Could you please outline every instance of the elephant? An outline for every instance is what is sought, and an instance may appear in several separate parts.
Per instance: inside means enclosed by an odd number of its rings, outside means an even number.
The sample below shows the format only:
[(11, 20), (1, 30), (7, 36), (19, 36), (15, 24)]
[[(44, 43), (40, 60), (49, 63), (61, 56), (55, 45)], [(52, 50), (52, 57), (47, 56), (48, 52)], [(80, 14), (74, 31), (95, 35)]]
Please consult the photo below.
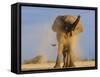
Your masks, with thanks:
[[(75, 66), (74, 59), (73, 61), (74, 57), (72, 55), (72, 47), (71, 49), (72, 45), (73, 42), (71, 41), (74, 40), (73, 37), (82, 32), (83, 32), (83, 30), (82, 25), (80, 20), (80, 16), (65, 15), (60, 15), (59, 17), (58, 15), (54, 21), (53, 26), (52, 24), (52, 29), (55, 33), (56, 31), (56, 36), (58, 44), (57, 56), (56, 63), (54, 67), (55, 68), (60, 68), (64, 67), (62, 68), (70, 67), (74, 67)], [(62, 58), (63, 55), (63, 66), (61, 66)]]

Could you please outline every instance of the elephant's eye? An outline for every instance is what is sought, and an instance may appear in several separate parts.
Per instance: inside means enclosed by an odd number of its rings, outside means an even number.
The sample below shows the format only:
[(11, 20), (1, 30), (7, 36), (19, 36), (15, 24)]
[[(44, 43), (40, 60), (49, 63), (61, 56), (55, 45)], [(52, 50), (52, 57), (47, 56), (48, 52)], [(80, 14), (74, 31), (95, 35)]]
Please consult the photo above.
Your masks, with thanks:
[(68, 30), (68, 27), (66, 25), (65, 30)]
[(67, 24), (69, 25), (66, 25), (65, 29), (67, 30), (70, 29), (71, 25)]

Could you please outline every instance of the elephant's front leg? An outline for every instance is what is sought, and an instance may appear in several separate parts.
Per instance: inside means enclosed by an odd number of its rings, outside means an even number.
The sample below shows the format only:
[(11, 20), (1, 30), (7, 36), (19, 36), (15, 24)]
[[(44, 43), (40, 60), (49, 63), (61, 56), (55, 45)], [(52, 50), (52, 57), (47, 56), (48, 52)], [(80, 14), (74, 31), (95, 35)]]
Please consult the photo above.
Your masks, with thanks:
[(66, 67), (71, 67), (75, 66), (74, 63), (74, 62), (73, 58), (71, 54), (72, 54), (70, 50), (67, 52), (66, 61), (67, 59), (66, 63)]
[(62, 43), (58, 43), (58, 49), (57, 56), (56, 63), (54, 67), (55, 68), (61, 68), (61, 63), (62, 57), (63, 45)]

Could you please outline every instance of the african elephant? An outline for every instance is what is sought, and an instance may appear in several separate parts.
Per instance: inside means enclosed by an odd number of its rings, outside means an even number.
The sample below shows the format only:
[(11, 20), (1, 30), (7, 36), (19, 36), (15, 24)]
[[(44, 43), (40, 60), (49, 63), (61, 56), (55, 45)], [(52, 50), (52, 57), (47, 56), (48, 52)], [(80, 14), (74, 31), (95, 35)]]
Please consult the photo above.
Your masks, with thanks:
[(57, 57), (55, 66), (53, 67), (56, 68), (60, 68), (61, 66), (61, 60), (63, 55), (63, 67), (71, 67), (75, 66), (74, 63), (73, 57), (74, 58), (71, 54), (72, 54), (72, 47), (71, 49), (73, 41), (72, 43), (71, 41), (73, 40), (73, 36), (75, 36), (81, 32), (83, 31), (83, 30), (80, 20), (80, 16), (76, 17), (78, 16), (65, 15), (63, 16), (57, 16), (53, 24), (52, 29), (55, 33), (56, 31), (56, 34), (58, 45)]

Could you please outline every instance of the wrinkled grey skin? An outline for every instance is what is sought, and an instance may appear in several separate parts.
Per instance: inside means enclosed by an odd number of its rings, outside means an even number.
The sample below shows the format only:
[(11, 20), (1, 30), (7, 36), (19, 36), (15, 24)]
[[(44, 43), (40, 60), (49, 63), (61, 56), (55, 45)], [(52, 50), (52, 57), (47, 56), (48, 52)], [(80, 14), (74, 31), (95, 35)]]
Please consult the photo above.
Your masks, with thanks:
[(76, 16), (65, 15), (67, 16), (60, 16), (56, 17), (56, 18), (53, 24), (52, 29), (53, 31), (57, 33), (58, 48), (57, 56), (56, 63), (54, 67), (55, 68), (60, 68), (61, 66), (61, 59), (63, 54), (63, 67), (71, 67), (75, 66), (74, 63), (73, 58), (75, 57), (72, 57), (71, 45), (72, 41), (71, 43), (71, 39), (74, 35), (78, 34), (83, 31), (82, 26), (80, 22), (80, 16), (76, 17)]

